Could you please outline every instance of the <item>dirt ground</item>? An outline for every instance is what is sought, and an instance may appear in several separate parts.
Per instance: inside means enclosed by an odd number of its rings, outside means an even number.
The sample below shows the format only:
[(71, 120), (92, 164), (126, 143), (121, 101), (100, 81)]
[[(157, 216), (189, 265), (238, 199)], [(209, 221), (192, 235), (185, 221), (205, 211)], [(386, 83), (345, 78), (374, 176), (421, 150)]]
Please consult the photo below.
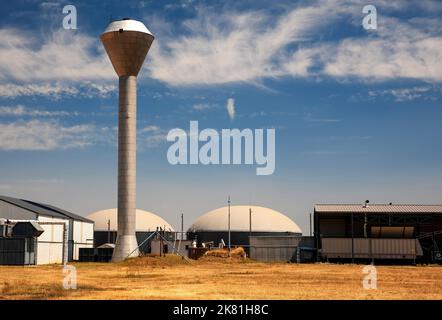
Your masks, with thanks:
[(264, 263), (207, 257), (201, 260), (188, 262), (174, 256), (162, 257), (136, 258), (126, 262), (114, 264), (100, 263), (72, 263), (77, 271), (77, 290), (64, 290), (63, 285), (64, 275), (62, 266), (58, 265), (19, 267), (0, 266), (0, 299), (442, 299), (442, 266), (377, 266), (377, 289), (364, 289), (362, 283), (365, 276), (362, 265)]

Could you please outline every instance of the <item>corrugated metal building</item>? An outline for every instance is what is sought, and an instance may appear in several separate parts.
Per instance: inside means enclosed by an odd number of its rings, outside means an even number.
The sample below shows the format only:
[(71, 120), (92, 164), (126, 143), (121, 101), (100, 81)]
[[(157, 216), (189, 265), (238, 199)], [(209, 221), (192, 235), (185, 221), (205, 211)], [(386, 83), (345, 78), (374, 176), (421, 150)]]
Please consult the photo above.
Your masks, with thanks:
[(315, 238), (319, 259), (396, 259), (419, 260), (429, 262), (440, 262), (440, 255), (442, 248), (442, 205), (392, 204), (366, 204), (322, 204), (314, 206), (314, 220)]
[(86, 247), (93, 247), (93, 221), (67, 211), (49, 205), (26, 200), (3, 196), (0, 196), (0, 218), (16, 221), (37, 221), (44, 230), (41, 236), (37, 239), (36, 252), (36, 264), (42, 264), (63, 263), (63, 261), (71, 261), (79, 259), (79, 248)]
[(299, 244), (302, 238), (301, 236), (251, 236), (249, 240), (250, 242), (250, 258), (254, 260), (272, 262), (289, 262), (296, 262), (296, 252)]
[(276, 262), (314, 262), (315, 252), (316, 250), (314, 246), (314, 238), (310, 237), (296, 236), (251, 236), (249, 240), (250, 242), (250, 258), (257, 261)]
[(36, 265), (36, 249), (37, 245), (36, 240), (45, 230), (35, 221), (23, 222), (15, 222), (13, 223), (9, 220), (0, 219), (0, 265)]

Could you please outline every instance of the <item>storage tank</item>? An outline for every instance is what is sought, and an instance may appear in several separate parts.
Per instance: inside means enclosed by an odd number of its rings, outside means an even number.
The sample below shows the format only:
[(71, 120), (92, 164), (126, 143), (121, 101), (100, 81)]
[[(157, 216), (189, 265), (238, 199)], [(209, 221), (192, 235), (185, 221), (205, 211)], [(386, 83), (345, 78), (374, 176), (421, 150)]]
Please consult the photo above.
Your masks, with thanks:
[[(92, 213), (87, 218), (95, 222), (94, 239), (94, 246), (97, 247), (107, 243), (115, 243), (116, 241), (118, 227), (117, 208), (107, 209)], [(172, 226), (165, 220), (159, 216), (151, 212), (138, 209), (136, 210), (135, 233), (138, 246), (153, 232), (160, 228), (170, 234), (174, 231)], [(140, 249), (141, 253), (146, 253), (148, 250), (148, 243), (145, 243)]]
[[(294, 221), (284, 214), (272, 209), (260, 206), (237, 205), (230, 207), (230, 237), (231, 247), (240, 246), (247, 248), (249, 247), (249, 236), (286, 236), (290, 235), (297, 236), (302, 236), (302, 231)], [(216, 247), (223, 240), (228, 247), (229, 231), (229, 207), (227, 206), (210, 211), (196, 219), (187, 231), (188, 239), (196, 239), (199, 244), (206, 242), (213, 242)]]

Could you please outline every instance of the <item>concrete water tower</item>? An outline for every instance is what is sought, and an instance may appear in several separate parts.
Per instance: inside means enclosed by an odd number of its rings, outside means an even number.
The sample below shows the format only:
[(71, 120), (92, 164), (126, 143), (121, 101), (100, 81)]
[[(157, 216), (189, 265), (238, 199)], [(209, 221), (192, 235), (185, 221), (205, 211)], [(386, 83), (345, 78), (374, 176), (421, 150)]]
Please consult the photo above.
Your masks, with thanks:
[(112, 260), (116, 262), (121, 261), (128, 257), (138, 256), (137, 243), (135, 232), (136, 206), (136, 114), (137, 110), (136, 105), (137, 97), (136, 90), (137, 76), (154, 39), (153, 35), (141, 22), (125, 18), (121, 20), (111, 22), (100, 37), (104, 47), (119, 78), (119, 114), (118, 137), (118, 225), (117, 238)]

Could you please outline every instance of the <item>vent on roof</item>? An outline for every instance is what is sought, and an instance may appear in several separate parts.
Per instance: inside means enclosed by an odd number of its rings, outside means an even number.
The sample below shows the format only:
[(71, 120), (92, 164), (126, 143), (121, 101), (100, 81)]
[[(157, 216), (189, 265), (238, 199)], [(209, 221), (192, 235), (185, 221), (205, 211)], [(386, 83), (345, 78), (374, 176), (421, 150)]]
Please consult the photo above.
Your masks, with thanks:
[(363, 208), (367, 208), (368, 206), (369, 200), (366, 200), (363, 206)]

